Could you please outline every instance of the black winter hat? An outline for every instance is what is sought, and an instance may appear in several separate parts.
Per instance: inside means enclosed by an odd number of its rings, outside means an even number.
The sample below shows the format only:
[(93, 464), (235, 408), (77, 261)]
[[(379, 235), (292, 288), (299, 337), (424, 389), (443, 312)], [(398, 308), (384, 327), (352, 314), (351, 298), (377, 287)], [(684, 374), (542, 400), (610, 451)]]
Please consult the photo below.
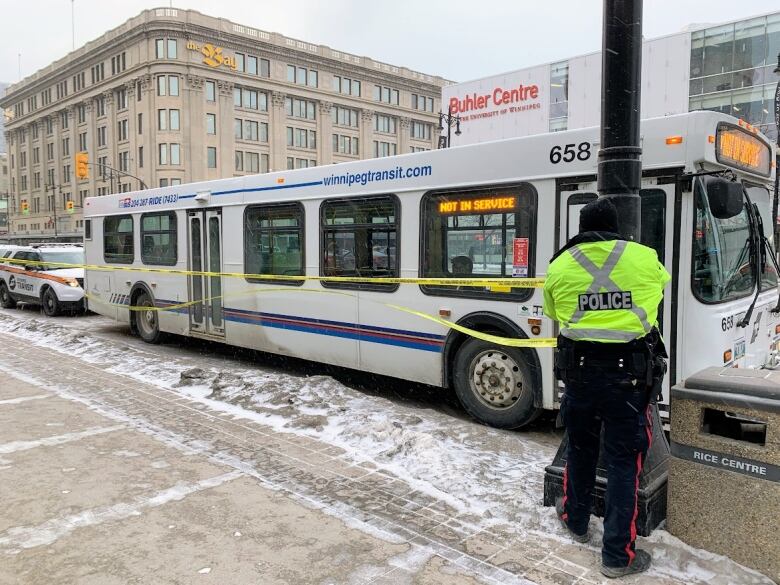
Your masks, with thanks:
[(619, 229), (618, 216), (617, 210), (612, 201), (607, 198), (600, 197), (589, 203), (583, 207), (580, 213), (580, 223), (579, 228), (580, 232), (595, 231), (602, 231), (618, 233)]

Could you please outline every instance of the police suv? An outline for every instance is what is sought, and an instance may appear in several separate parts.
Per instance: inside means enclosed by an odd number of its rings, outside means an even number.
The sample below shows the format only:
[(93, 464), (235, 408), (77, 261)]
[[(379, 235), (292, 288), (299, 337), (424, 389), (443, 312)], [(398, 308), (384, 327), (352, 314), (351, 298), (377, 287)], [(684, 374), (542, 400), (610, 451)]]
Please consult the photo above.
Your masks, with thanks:
[[(18, 302), (40, 305), (47, 316), (55, 316), (64, 311), (75, 312), (82, 312), (86, 309), (84, 285), (84, 252), (81, 244), (36, 244), (5, 251), (0, 259), (0, 308), (14, 308)], [(67, 265), (76, 265), (79, 267), (71, 267)]]

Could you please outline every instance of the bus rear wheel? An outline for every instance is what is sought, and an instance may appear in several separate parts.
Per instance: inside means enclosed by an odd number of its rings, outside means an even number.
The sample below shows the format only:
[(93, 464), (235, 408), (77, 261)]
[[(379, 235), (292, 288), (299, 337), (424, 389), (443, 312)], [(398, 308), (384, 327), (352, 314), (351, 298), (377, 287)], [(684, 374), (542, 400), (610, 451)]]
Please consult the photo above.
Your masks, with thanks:
[(541, 412), (534, 404), (534, 391), (531, 370), (521, 351), (515, 348), (498, 346), (482, 340), (471, 338), (462, 345), (455, 358), (453, 380), (456, 393), (465, 410), (474, 418), (496, 428), (513, 429), (525, 426), (534, 420)]
[(133, 305), (133, 311), (135, 328), (142, 340), (153, 345), (161, 341), (161, 334), (159, 327), (158, 312), (149, 294), (145, 292), (141, 292), (137, 297)]

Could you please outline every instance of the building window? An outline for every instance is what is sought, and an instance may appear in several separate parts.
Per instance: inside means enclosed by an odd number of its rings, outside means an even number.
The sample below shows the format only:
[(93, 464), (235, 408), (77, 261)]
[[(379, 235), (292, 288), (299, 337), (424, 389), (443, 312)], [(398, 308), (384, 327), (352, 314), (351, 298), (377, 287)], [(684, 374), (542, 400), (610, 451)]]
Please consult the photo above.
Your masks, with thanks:
[(124, 87), (119, 89), (115, 91), (116, 96), (117, 110), (122, 110), (127, 109), (127, 93)]
[(241, 53), (235, 53), (236, 70), (239, 72), (245, 72), (246, 67), (245, 66), (245, 55)]
[(143, 146), (139, 146), (138, 149), (138, 168), (143, 168), (144, 164), (144, 160), (143, 153), (144, 153)]
[(118, 154), (118, 167), (119, 171), (125, 172), (129, 172), (129, 151), (124, 151), (119, 153)]
[(40, 151), (39, 147), (35, 147), (33, 150), (33, 164), (37, 164), (40, 163)]
[(297, 67), (293, 65), (287, 65), (287, 81), (299, 85), (303, 85), (316, 88), (318, 85), (318, 71), (304, 67)]
[(337, 125), (358, 128), (358, 112), (353, 109), (336, 106), (331, 109), (333, 125)]
[(391, 143), (380, 141), (374, 141), (374, 158), (382, 157), (393, 156), (397, 154), (397, 146), (395, 143)]
[[(398, 202), (395, 197), (384, 196), (358, 199), (324, 201), (321, 206), (321, 232), (323, 240), (320, 247), (323, 252), (321, 266), (321, 275), (328, 276), (396, 277), (398, 273), (397, 251), (398, 247)], [(322, 282), (322, 286), (344, 288), (368, 288), (378, 290), (395, 290), (398, 284), (358, 284)]]
[(168, 155), (169, 151), (167, 143), (160, 143), (158, 146), (158, 163), (161, 165), (168, 165)]
[(246, 167), (245, 170), (252, 173), (258, 173), (259, 171), (260, 158), (258, 153), (245, 152)]
[(170, 143), (170, 165), (181, 165), (180, 152), (180, 144), (176, 143)]
[(430, 140), (432, 133), (432, 128), (430, 124), (420, 122), (416, 121), (412, 121), (410, 126), (410, 130), (411, 138), (419, 140)]
[(105, 147), (107, 138), (106, 130), (106, 126), (101, 126), (97, 128), (97, 141), (98, 147)]
[[(67, 111), (63, 111), (61, 114), (61, 129), (63, 130), (67, 130), (69, 126), (69, 116)], [(23, 142), (24, 138), (24, 134), (22, 132), (21, 141)]]
[(361, 94), (361, 81), (334, 75), (333, 78), (333, 90), (341, 94), (354, 96), (359, 98)]
[[(67, 137), (62, 139), (61, 143), (62, 147), (62, 156), (70, 156), (70, 141)], [(22, 167), (26, 166), (26, 153), (22, 151)]]
[(47, 143), (46, 147), (47, 155), (47, 161), (51, 161), (54, 160), (54, 144), (52, 143)]
[(565, 128), (567, 124), (568, 110), (568, 61), (555, 63), (550, 66), (550, 114), (549, 131), (555, 131)]
[(316, 120), (316, 102), (302, 99), (287, 97), (285, 100), (285, 109), (288, 116), (293, 117), (312, 120)]
[(179, 77), (175, 75), (161, 75), (157, 77), (157, 96), (179, 96)]
[(177, 39), (167, 39), (167, 57), (170, 59), (177, 59)]
[(384, 115), (378, 114), (374, 114), (374, 131), (392, 134), (396, 134), (396, 118), (391, 116)]
[(84, 152), (88, 150), (87, 145), (87, 132), (84, 132), (79, 134), (78, 138), (79, 142), (79, 150), (80, 152)]
[(50, 136), (53, 134), (53, 121), (51, 116), (50, 116), (45, 119), (46, 131), (47, 135)]
[(263, 92), (239, 87), (234, 87), (234, 106), (247, 109), (251, 109), (263, 111), (267, 111), (267, 94)]
[(359, 155), (359, 146), (358, 137), (337, 134), (333, 134), (333, 152), (338, 153), (352, 155)]
[(138, 134), (142, 136), (143, 130), (143, 115), (142, 113), (138, 113), (137, 118), (137, 124)]
[(128, 140), (128, 120), (124, 119), (117, 122), (117, 140), (120, 142)]
[[(63, 166), (62, 171), (63, 169), (62, 178), (63, 183), (70, 183), (71, 179), (71, 165), (68, 164)], [(25, 179), (25, 190), (26, 188), (26, 176), (23, 175), (22, 178)]]
[(103, 221), (104, 255), (105, 262), (109, 263), (132, 264), (134, 260), (133, 237), (133, 218), (129, 215), (120, 216), (105, 217)]
[(127, 53), (123, 52), (111, 58), (111, 67), (112, 75), (118, 74), (122, 72), (126, 69), (126, 54)]
[(216, 115), (210, 113), (206, 115), (206, 130), (207, 134), (212, 135), (216, 135)]
[(101, 96), (95, 99), (96, 111), (97, 117), (101, 117), (105, 116), (105, 96)]
[(207, 167), (215, 169), (217, 168), (217, 151), (216, 147), (207, 147)]
[(171, 266), (177, 264), (177, 223), (176, 212), (170, 212), (143, 214), (141, 218), (141, 259), (144, 264)]
[[(247, 207), (245, 212), (244, 227), (244, 270), (245, 274), (295, 276), (304, 274), (304, 211), (301, 204), (284, 204), (282, 205), (260, 205)], [(270, 281), (263, 279), (254, 279), (247, 277), (248, 282), (272, 282), (279, 284), (302, 285), (303, 281)]]
[(378, 101), (394, 105), (399, 105), (399, 90), (383, 86), (375, 85), (374, 88), (373, 97), (374, 101)]
[(91, 67), (91, 81), (93, 85), (102, 81), (105, 76), (105, 72), (104, 63), (100, 63)]
[(297, 169), (308, 168), (317, 166), (316, 160), (312, 159), (299, 158), (291, 157), (287, 157), (287, 166), (288, 170)]
[(155, 43), (156, 45), (156, 58), (161, 59), (165, 58), (165, 39), (157, 39)]
[(98, 157), (98, 163), (99, 171), (101, 174), (102, 180), (105, 181), (107, 176), (108, 158), (107, 156)]
[(432, 112), (434, 111), (434, 98), (413, 93), (411, 94), (412, 102), (412, 109), (423, 111)]
[(209, 102), (216, 102), (216, 82), (209, 80), (205, 81), (206, 95), (206, 100)]
[(78, 123), (83, 125), (86, 121), (86, 106), (83, 104), (81, 104), (77, 106), (77, 113)]
[(180, 110), (176, 109), (172, 109), (168, 110), (164, 109), (160, 109), (158, 112), (158, 130), (163, 131), (167, 130), (174, 131), (180, 130)]
[(244, 171), (244, 151), (235, 151), (235, 171)]
[(306, 129), (287, 127), (287, 146), (292, 147), (310, 149), (316, 149), (316, 131)]

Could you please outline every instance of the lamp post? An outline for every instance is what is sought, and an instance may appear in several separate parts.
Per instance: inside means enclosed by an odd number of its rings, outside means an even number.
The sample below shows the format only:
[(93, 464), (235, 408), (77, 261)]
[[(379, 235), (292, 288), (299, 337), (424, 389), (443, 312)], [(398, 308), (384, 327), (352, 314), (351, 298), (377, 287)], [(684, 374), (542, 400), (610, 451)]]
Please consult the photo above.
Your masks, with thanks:
[(50, 191), (55, 194), (54, 204), (52, 208), (53, 212), (54, 226), (54, 239), (56, 243), (58, 240), (57, 215), (57, 204), (58, 204), (56, 191), (58, 190), (60, 197), (62, 193), (60, 185), (47, 184), (45, 187), (45, 191), (48, 193)]
[(461, 135), (460, 124), (461, 119), (459, 115), (453, 116), (451, 106), (449, 106), (447, 115), (440, 111), (439, 114), (439, 124), (438, 129), (441, 133), (444, 129), (445, 122), (447, 127), (446, 144), (442, 142), (443, 136), (440, 136), (439, 144), (439, 148), (448, 148), (451, 144), (451, 131), (454, 124), (455, 128), (455, 135), (457, 136)]

